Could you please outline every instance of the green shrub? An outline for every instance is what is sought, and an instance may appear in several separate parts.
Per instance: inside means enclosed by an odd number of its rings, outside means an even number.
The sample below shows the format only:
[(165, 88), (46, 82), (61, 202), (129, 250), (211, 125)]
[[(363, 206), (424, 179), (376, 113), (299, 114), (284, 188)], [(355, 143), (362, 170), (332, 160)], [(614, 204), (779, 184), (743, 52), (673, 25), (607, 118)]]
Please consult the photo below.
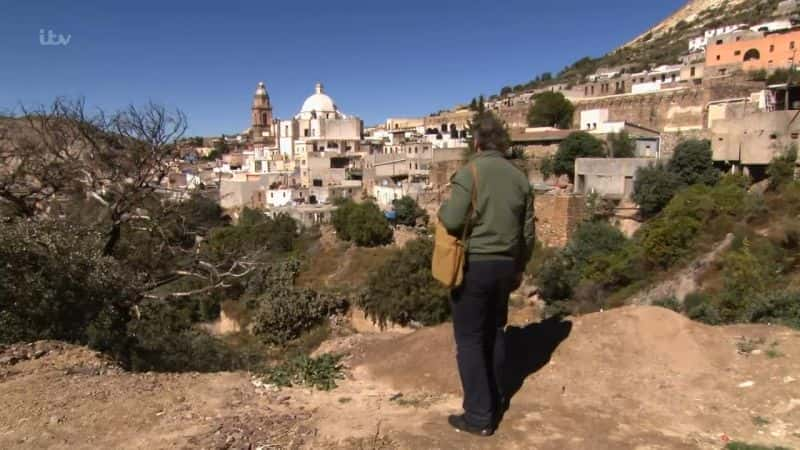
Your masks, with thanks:
[(346, 302), (338, 296), (316, 292), (310, 289), (291, 287), (275, 287), (258, 299), (259, 306), (253, 316), (253, 332), (266, 343), (274, 345), (284, 345), (295, 339), (299, 338), (303, 333), (324, 322), (329, 316), (342, 312), (346, 309)]
[(674, 153), (667, 165), (668, 170), (678, 176), (685, 185), (703, 184), (708, 185), (714, 185), (720, 177), (720, 172), (713, 165), (711, 146), (710, 142), (706, 140), (688, 140), (680, 143), (675, 149)]
[(687, 310), (687, 315), (690, 319), (708, 324), (709, 325), (718, 325), (723, 323), (719, 310), (713, 303), (709, 302), (696, 304), (691, 310)]
[(430, 268), (433, 250), (433, 242), (425, 237), (410, 242), (402, 249), (389, 258), (369, 276), (364, 292), (359, 296), (358, 304), (368, 316), (384, 327), (389, 322), (406, 325), (412, 322), (418, 322), (424, 325), (434, 325), (446, 320), (451, 316), (448, 302), (449, 294), (432, 276)]
[(688, 312), (701, 305), (706, 303), (710, 303), (712, 299), (708, 294), (701, 292), (694, 291), (690, 293), (685, 296), (683, 303), (683, 310), (688, 313)]
[(124, 353), (127, 347), (125, 324), (129, 318), (131, 309), (139, 297), (134, 278), (116, 260), (102, 255), (104, 236), (63, 222), (24, 222), (0, 224), (0, 342), (32, 341), (42, 339), (56, 339), (78, 344), (88, 344), (98, 350), (115, 354)]
[(622, 132), (609, 134), (607, 138), (607, 143), (609, 151), (609, 156), (615, 158), (633, 158), (635, 155), (636, 147), (636, 143), (626, 131), (620, 131)]
[(219, 263), (230, 262), (248, 254), (263, 251), (278, 253), (287, 253), (294, 249), (295, 243), (298, 236), (298, 223), (287, 214), (280, 214), (273, 218), (269, 218), (262, 213), (254, 210), (244, 209), (239, 223), (234, 226), (219, 227), (212, 229), (201, 250), (209, 259)]
[(734, 441), (729, 443), (725, 446), (725, 450), (790, 450), (789, 448), (777, 446), (768, 446), (753, 444), (738, 441)]
[(294, 385), (302, 385), (325, 391), (331, 390), (337, 387), (336, 381), (344, 378), (342, 372), (344, 367), (341, 363), (342, 355), (324, 354), (316, 358), (302, 354), (294, 357), (283, 363), (269, 369), (265, 379), (269, 383), (281, 387), (290, 387)]
[(758, 323), (774, 323), (800, 329), (800, 292), (776, 291), (778, 292), (767, 292), (753, 305), (750, 317), (750, 321)]
[(597, 270), (593, 263), (598, 258), (621, 251), (625, 247), (627, 240), (619, 230), (604, 222), (583, 222), (578, 227), (566, 247), (557, 254), (541, 263), (541, 268), (537, 274), (537, 284), (543, 299), (550, 301), (566, 300), (572, 296), (574, 287), (578, 286), (580, 280), (584, 278), (593, 279), (592, 275)]
[(769, 178), (770, 189), (774, 190), (794, 180), (798, 153), (797, 147), (793, 144), (784, 154), (774, 157), (767, 169), (767, 174)]
[(677, 312), (681, 312), (682, 307), (679, 301), (673, 296), (657, 300), (653, 302), (653, 306), (661, 307), (667, 309)]
[(649, 223), (641, 231), (639, 238), (645, 258), (649, 265), (663, 269), (667, 269), (680, 260), (690, 252), (690, 248), (702, 226), (700, 221), (692, 217), (687, 216), (679, 217), (667, 217), (661, 216)]
[(562, 129), (570, 129), (574, 113), (574, 107), (570, 101), (564, 97), (563, 93), (555, 92), (543, 92), (534, 97), (534, 101), (529, 110), (527, 116), (528, 125), (534, 127), (554, 127)]
[(673, 197), (683, 186), (680, 177), (666, 169), (666, 166), (659, 164), (654, 166), (638, 168), (636, 174), (634, 184), (633, 200), (639, 205), (642, 215), (647, 218), (655, 215), (663, 209)]
[(573, 286), (577, 285), (577, 274), (571, 270), (567, 258), (560, 252), (547, 259), (542, 263), (541, 268), (537, 274), (536, 281), (541, 297), (548, 302), (555, 302), (569, 299), (572, 295), (573, 291)]
[(332, 216), (332, 223), (339, 237), (345, 241), (351, 241), (361, 247), (372, 247), (386, 245), (392, 242), (393, 233), (387, 220), (376, 204), (369, 202), (359, 204), (349, 200), (339, 203)]
[(190, 371), (209, 372), (239, 369), (243, 363), (241, 357), (221, 341), (195, 328), (192, 310), (180, 300), (147, 300), (138, 306), (139, 316), (128, 324), (128, 332), (132, 338), (130, 352), (127, 357), (129, 367), (135, 371), (185, 372)]
[(740, 248), (729, 251), (722, 260), (723, 268), (722, 273), (724, 286), (719, 299), (719, 310), (722, 321), (727, 323), (736, 322), (746, 322), (750, 321), (753, 306), (758, 296), (765, 292), (775, 279), (775, 270), (773, 265), (763, 253), (758, 255), (751, 251), (749, 241), (745, 240)]
[(570, 179), (574, 179), (574, 166), (576, 158), (605, 157), (604, 143), (589, 133), (582, 131), (578, 131), (571, 134), (559, 144), (559, 147), (553, 159), (553, 170), (556, 175), (561, 175), (565, 174), (569, 175)]
[(428, 220), (427, 213), (424, 209), (420, 208), (417, 202), (412, 198), (408, 196), (405, 196), (401, 198), (393, 201), (393, 206), (397, 216), (397, 223), (402, 225), (411, 226), (415, 226), (418, 219), (422, 219), (426, 224)]

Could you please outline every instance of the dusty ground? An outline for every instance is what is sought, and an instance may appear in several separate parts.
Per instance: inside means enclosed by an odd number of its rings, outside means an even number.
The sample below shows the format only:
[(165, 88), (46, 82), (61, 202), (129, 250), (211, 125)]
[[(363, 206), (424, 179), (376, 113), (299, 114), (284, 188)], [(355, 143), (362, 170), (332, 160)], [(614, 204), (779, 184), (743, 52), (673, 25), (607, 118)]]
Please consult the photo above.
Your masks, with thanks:
[(508, 384), (519, 389), (496, 437), (476, 438), (450, 430), (443, 419), (459, 409), (460, 398), (449, 325), (403, 334), (352, 335), (325, 344), (323, 351), (348, 350), (349, 377), (329, 394), (296, 388), (277, 391), (254, 386), (248, 374), (127, 374), (85, 349), (54, 343), (0, 349), (0, 448), (224, 448), (465, 449), (668, 449), (721, 448), (728, 438), (800, 449), (800, 333), (780, 327), (761, 326), (705, 327), (664, 309), (645, 307), (629, 307), (560, 322), (526, 324), (525, 312), (516, 314), (515, 325), (509, 329), (509, 351), (513, 364)]

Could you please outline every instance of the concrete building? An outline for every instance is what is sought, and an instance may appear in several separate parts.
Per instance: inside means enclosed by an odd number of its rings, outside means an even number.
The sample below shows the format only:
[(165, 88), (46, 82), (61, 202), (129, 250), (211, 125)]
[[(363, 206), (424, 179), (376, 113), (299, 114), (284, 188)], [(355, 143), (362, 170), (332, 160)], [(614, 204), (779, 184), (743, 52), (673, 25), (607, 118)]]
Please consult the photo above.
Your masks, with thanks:
[(657, 160), (650, 158), (577, 158), (575, 162), (575, 176), (574, 193), (579, 194), (596, 193), (604, 198), (615, 199), (628, 199), (632, 194), (636, 173), (639, 168), (651, 166)]
[(765, 70), (771, 70), (790, 67), (796, 63), (797, 52), (800, 45), (800, 29), (791, 29), (767, 34), (755, 33), (755, 38), (743, 39), (709, 45), (706, 55), (706, 71), (712, 71), (717, 75), (724, 75), (734, 70), (741, 69), (746, 71)]
[(703, 35), (692, 39), (689, 42), (689, 52), (700, 52), (704, 51), (709, 43), (718, 38), (746, 28), (748, 26), (744, 24), (738, 24), (734, 25), (730, 25), (707, 30), (705, 31)]
[(636, 148), (635, 156), (645, 158), (660, 158), (660, 132), (625, 121), (609, 121), (609, 109), (596, 109), (594, 110), (586, 110), (580, 112), (580, 130), (589, 132), (602, 140), (607, 141), (610, 135), (624, 132), (635, 142)]
[(550, 127), (534, 127), (522, 129), (511, 130), (510, 135), (513, 146), (521, 148), (526, 156), (533, 159), (538, 159), (553, 155), (557, 150), (560, 143), (575, 130), (563, 130)]
[(748, 114), (743, 117), (714, 121), (712, 128), (712, 149), (714, 161), (731, 165), (734, 171), (738, 167), (742, 167), (745, 172), (762, 169), (771, 162), (774, 157), (782, 154), (793, 145), (800, 145), (800, 123), (797, 119), (798, 111), (794, 110), (785, 111), (764, 111)]

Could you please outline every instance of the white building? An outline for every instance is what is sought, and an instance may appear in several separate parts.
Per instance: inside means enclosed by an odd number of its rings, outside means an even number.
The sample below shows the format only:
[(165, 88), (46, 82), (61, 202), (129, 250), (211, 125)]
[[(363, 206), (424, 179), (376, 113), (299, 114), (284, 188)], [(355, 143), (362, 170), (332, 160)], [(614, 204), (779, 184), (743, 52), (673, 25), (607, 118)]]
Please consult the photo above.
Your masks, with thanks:
[(266, 196), (266, 202), (268, 206), (273, 207), (281, 207), (289, 205), (293, 203), (293, 197), (294, 191), (291, 189), (280, 188), (278, 189), (268, 189)]
[(775, 21), (764, 23), (750, 27), (750, 30), (754, 32), (773, 32), (785, 30), (792, 28), (792, 24), (790, 20), (783, 19)]
[(689, 42), (689, 52), (704, 51), (710, 41), (718, 37), (738, 31), (747, 28), (747, 25), (743, 24), (739, 24), (735, 25), (730, 25), (713, 29), (706, 30), (703, 35), (692, 39)]
[(633, 83), (632, 86), (632, 93), (637, 94), (653, 92), (661, 90), (663, 84), (680, 82), (682, 78), (681, 73), (682, 69), (682, 65), (662, 65), (644, 73), (633, 74), (631, 78)]

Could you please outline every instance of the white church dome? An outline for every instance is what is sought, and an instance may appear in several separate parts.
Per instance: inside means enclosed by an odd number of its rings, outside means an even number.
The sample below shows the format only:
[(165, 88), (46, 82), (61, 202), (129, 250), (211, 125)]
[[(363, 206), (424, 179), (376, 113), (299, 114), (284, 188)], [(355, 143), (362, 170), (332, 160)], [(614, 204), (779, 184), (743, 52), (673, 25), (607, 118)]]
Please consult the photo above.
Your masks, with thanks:
[(301, 113), (324, 112), (322, 113), (332, 112), (336, 112), (336, 107), (332, 99), (324, 93), (322, 84), (317, 82), (315, 89), (315, 93), (306, 99), (301, 108)]

